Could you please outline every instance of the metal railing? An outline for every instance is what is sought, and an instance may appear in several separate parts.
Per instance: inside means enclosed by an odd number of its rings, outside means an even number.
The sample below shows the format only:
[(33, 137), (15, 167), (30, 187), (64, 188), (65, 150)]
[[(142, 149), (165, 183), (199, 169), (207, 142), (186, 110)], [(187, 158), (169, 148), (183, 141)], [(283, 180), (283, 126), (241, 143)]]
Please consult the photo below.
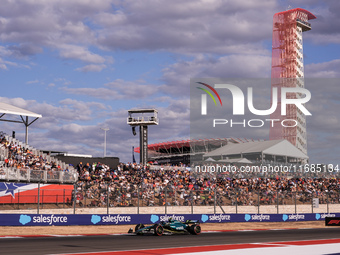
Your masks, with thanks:
[[(83, 210), (87, 207), (90, 211), (94, 208), (104, 209), (107, 214), (111, 212), (119, 210), (125, 213), (145, 213), (150, 211), (161, 213), (195, 213), (199, 212), (222, 213), (292, 213), (328, 213), (340, 212), (340, 196), (339, 192), (333, 191), (328, 192), (276, 191), (262, 190), (264, 191), (248, 191), (239, 189), (227, 190), (222, 188), (212, 189), (190, 189), (161, 187), (125, 186), (121, 186), (114, 184), (101, 183), (96, 185), (74, 186), (73, 190), (58, 190), (44, 194), (44, 190), (36, 192), (34, 199), (25, 197), (25, 195), (20, 195), (20, 190), (24, 191), (23, 187), (15, 190), (15, 196), (10, 201), (4, 202), (0, 202), (0, 210), (12, 210), (28, 208), (37, 208), (39, 214), (39, 209), (46, 208), (70, 208), (75, 214), (79, 208)], [(40, 178), (39, 173), (35, 173), (37, 178)], [(14, 193), (7, 189), (6, 193)]]
[(15, 182), (33, 182), (40, 183), (38, 182), (45, 183), (75, 183), (78, 179), (78, 174), (75, 172), (57, 171), (41, 170), (37, 170), (26, 168), (19, 168), (0, 166), (0, 181)]

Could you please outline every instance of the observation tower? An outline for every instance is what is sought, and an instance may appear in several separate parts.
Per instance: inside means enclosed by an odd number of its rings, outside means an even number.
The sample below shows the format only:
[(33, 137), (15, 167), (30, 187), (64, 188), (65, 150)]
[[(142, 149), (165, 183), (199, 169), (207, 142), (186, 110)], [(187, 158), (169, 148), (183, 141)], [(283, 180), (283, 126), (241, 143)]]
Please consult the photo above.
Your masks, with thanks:
[(127, 124), (131, 126), (133, 135), (136, 135), (136, 130), (134, 129), (138, 126), (139, 126), (140, 134), (140, 163), (144, 165), (147, 163), (148, 159), (148, 126), (151, 125), (157, 125), (159, 124), (158, 117), (157, 118), (158, 111), (155, 109), (138, 109), (136, 110), (128, 110), (128, 113)]
[[(280, 93), (282, 87), (297, 87), (304, 88), (304, 76), (303, 53), (303, 32), (311, 30), (311, 25), (308, 21), (316, 18), (313, 14), (306, 10), (300, 8), (296, 8), (274, 14), (273, 21), (272, 54), (271, 85), (272, 89), (276, 87)], [(304, 153), (307, 154), (306, 116), (294, 105), (287, 105), (285, 117), (281, 115), (281, 94), (278, 95), (278, 106), (276, 111), (271, 115), (271, 119), (275, 119), (281, 122), (283, 119), (290, 119), (295, 121), (286, 121), (287, 127), (280, 125), (274, 125), (274, 127), (270, 127), (270, 140), (285, 139), (290, 142)], [(300, 98), (305, 96), (297, 93), (287, 95), (287, 99)]]

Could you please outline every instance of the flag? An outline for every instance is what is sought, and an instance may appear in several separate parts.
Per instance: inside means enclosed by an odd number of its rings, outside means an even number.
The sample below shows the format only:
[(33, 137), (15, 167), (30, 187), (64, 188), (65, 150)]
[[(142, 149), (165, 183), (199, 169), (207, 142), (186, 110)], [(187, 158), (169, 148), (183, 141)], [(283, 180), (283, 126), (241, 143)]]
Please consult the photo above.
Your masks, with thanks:
[(134, 154), (134, 145), (132, 148), (132, 162), (135, 163), (136, 163), (135, 157)]
[[(22, 183), (4, 182), (0, 182), (0, 203), (38, 203), (38, 188), (39, 184), (35, 183)], [(72, 197), (73, 185), (57, 184), (40, 184), (40, 203), (66, 203), (72, 201)]]

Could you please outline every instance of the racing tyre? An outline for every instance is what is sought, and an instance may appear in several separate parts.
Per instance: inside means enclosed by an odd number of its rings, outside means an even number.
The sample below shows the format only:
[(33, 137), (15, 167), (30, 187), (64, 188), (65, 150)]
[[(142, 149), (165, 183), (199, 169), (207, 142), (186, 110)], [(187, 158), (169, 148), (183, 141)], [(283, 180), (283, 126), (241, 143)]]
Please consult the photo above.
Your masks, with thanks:
[(137, 231), (145, 227), (143, 224), (137, 224), (135, 227), (135, 233), (136, 233), (139, 235), (143, 234), (139, 232), (140, 233), (137, 233)]
[(160, 225), (155, 225), (154, 228), (154, 234), (158, 236), (162, 236), (164, 231), (163, 227)]
[(199, 235), (201, 233), (201, 229), (200, 225), (196, 224), (194, 226), (193, 224), (190, 228), (190, 233), (193, 235)]

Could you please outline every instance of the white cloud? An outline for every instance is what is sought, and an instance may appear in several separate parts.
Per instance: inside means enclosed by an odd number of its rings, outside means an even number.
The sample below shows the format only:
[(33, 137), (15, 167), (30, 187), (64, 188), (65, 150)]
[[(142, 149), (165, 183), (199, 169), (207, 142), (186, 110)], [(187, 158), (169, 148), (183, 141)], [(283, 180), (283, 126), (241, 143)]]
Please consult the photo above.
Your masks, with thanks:
[(162, 85), (162, 90), (170, 94), (189, 96), (189, 84), (191, 78), (205, 78), (209, 77), (220, 78), (265, 78), (270, 76), (271, 58), (269, 55), (243, 55), (234, 55), (218, 57), (217, 58), (206, 56), (199, 56), (193, 60), (189, 61), (180, 61), (164, 69), (163, 70), (163, 79), (166, 85)]
[(90, 95), (93, 97), (108, 100), (116, 99), (117, 100), (125, 99), (126, 100), (145, 99), (157, 93), (158, 89), (156, 85), (152, 84), (145, 84), (145, 82), (141, 80), (135, 81), (128, 81), (117, 79), (117, 80), (104, 84), (104, 87), (94, 88), (65, 88), (67, 87), (62, 88), (66, 93), (77, 95)]
[(207, 1), (159, 1), (149, 0), (139, 3), (130, 0), (119, 2), (121, 8), (115, 12), (98, 17), (95, 21), (102, 25), (103, 29), (99, 31), (98, 44), (109, 49), (132, 49), (167, 50), (186, 54), (202, 52), (227, 54), (228, 53), (261, 53), (263, 49), (261, 42), (264, 38), (271, 38), (272, 14), (276, 5), (274, 1), (221, 1), (217, 0)]
[(28, 81), (27, 80), (26, 84), (34, 84), (39, 83), (39, 81), (37, 78), (36, 80)]
[[(103, 148), (103, 132), (100, 128), (104, 126), (111, 128), (107, 133), (107, 155), (112, 156), (119, 156), (124, 162), (131, 161), (131, 150), (132, 146), (139, 147), (139, 138), (132, 135), (131, 127), (126, 124), (127, 113), (127, 109), (122, 109), (115, 111), (111, 111), (108, 107), (103, 104), (92, 102), (84, 102), (71, 99), (66, 99), (61, 101), (59, 107), (46, 103), (39, 103), (33, 100), (25, 100), (22, 98), (0, 98), (1, 101), (39, 113), (44, 116), (35, 122), (29, 129), (29, 144), (37, 148), (41, 149), (63, 151), (80, 154), (90, 154), (96, 156), (101, 156)], [(189, 135), (189, 119), (188, 100), (180, 100), (172, 99), (168, 107), (158, 107), (160, 122), (160, 126), (150, 127), (149, 132), (149, 143), (160, 142), (166, 140), (183, 139), (187, 139)], [(13, 130), (17, 130), (17, 138), (24, 140), (24, 125), (8, 126), (7, 123), (0, 122), (1, 130), (9, 133)], [(106, 121), (96, 121), (100, 112), (104, 113)]]
[(321, 78), (339, 78), (340, 76), (340, 59), (335, 59), (327, 62), (317, 63), (313, 63), (305, 66), (305, 75), (306, 77)]
[(100, 64), (105, 62), (105, 58), (97, 54), (92, 53), (88, 51), (85, 47), (77, 45), (68, 45), (64, 44), (66, 45), (57, 46), (60, 48), (60, 55), (62, 58), (71, 59), (78, 59), (85, 62), (92, 63)]
[(90, 64), (92, 65), (87, 65), (80, 68), (77, 68), (76, 71), (83, 72), (99, 72), (106, 68), (106, 65), (100, 65)]

